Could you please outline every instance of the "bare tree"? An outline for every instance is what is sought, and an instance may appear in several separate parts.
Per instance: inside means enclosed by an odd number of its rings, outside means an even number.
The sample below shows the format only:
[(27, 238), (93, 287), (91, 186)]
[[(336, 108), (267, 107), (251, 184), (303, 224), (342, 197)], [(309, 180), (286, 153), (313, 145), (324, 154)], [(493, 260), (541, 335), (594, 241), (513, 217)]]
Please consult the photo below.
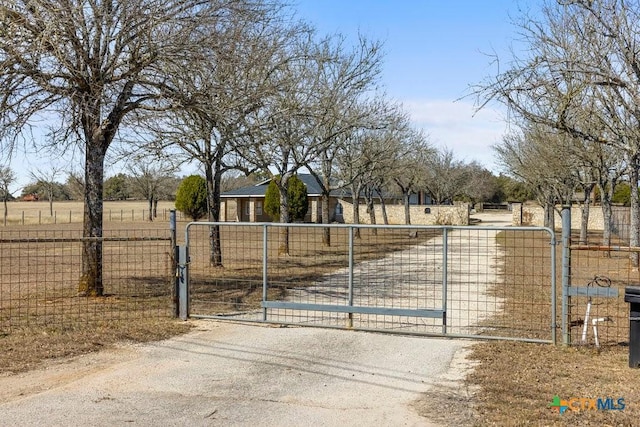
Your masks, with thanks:
[(427, 183), (428, 166), (434, 153), (434, 149), (430, 144), (427, 137), (423, 132), (410, 129), (402, 135), (400, 152), (395, 165), (395, 169), (391, 171), (393, 180), (402, 193), (405, 215), (405, 224), (411, 224), (410, 211), (410, 201), (411, 195), (416, 193), (424, 188)]
[(8, 209), (7, 202), (11, 194), (9, 187), (16, 179), (15, 173), (8, 167), (4, 167), (0, 167), (0, 194), (2, 197), (4, 209), (3, 222), (6, 227), (6, 223), (7, 225)]
[[(311, 117), (315, 129), (310, 135), (313, 145), (317, 147), (318, 155), (307, 167), (312, 175), (316, 177), (321, 189), (321, 222), (328, 225), (331, 221), (330, 206), (331, 191), (344, 187), (345, 183), (334, 179), (336, 167), (336, 157), (340, 155), (349, 136), (354, 130), (379, 126), (376, 119), (380, 117), (384, 103), (365, 101), (364, 96), (374, 88), (381, 70), (381, 43), (371, 42), (361, 36), (356, 47), (347, 46), (345, 36), (337, 35), (321, 40), (316, 54), (320, 59), (318, 69), (319, 81), (317, 92), (314, 96)], [(323, 244), (330, 247), (330, 228), (323, 228)]]
[(555, 221), (555, 204), (570, 204), (576, 187), (578, 183), (578, 178), (575, 169), (574, 157), (566, 135), (540, 125), (534, 125), (521, 133), (513, 133), (506, 136), (501, 144), (494, 146), (496, 153), (506, 172), (524, 181), (534, 192), (545, 213), (544, 225), (554, 229)]
[[(573, 138), (611, 146), (621, 150), (631, 182), (638, 182), (640, 151), (640, 111), (637, 107), (637, 100), (640, 96), (640, 51), (636, 47), (640, 41), (640, 35), (636, 29), (640, 16), (640, 3), (636, 0), (568, 0), (545, 2), (540, 17), (524, 16), (519, 26), (528, 49), (519, 50), (528, 54), (513, 59), (506, 71), (500, 73), (480, 88), (480, 105), (495, 98), (508, 105), (513, 113), (533, 122), (567, 133)], [(640, 245), (640, 202), (637, 192), (632, 191), (630, 246)], [(638, 253), (631, 256), (634, 265), (638, 266)]]
[(56, 189), (61, 185), (55, 181), (56, 179), (63, 171), (61, 167), (52, 167), (48, 169), (40, 169), (36, 171), (31, 171), (30, 173), (31, 177), (43, 187), (46, 193), (47, 199), (49, 203), (50, 215), (53, 218), (53, 205), (54, 197)]
[[(220, 197), (223, 173), (239, 169), (246, 174), (254, 171), (256, 166), (246, 165), (236, 150), (244, 145), (248, 137), (250, 122), (247, 117), (261, 108), (274, 89), (271, 77), (287, 60), (286, 47), (292, 40), (309, 31), (305, 25), (289, 22), (285, 25), (286, 18), (281, 9), (270, 3), (255, 4), (251, 14), (236, 17), (217, 30), (223, 43), (210, 47), (197, 73), (179, 66), (173, 68), (169, 80), (173, 86), (181, 89), (173, 102), (180, 107), (164, 117), (147, 116), (146, 120), (153, 130), (151, 142), (146, 144), (146, 148), (158, 152), (168, 153), (174, 158), (188, 162), (195, 162), (202, 167), (207, 184), (208, 220), (217, 223), (220, 219)], [(210, 263), (214, 266), (223, 266), (219, 226), (215, 225), (210, 228)]]
[[(322, 86), (321, 71), (324, 58), (318, 54), (318, 46), (310, 33), (298, 38), (282, 53), (287, 60), (282, 62), (269, 76), (273, 91), (260, 108), (251, 113), (250, 138), (246, 144), (236, 148), (241, 156), (250, 164), (274, 178), (280, 193), (280, 223), (290, 223), (289, 211), (288, 188), (290, 178), (302, 167), (310, 163), (318, 157), (319, 147), (313, 137), (316, 128), (314, 119), (315, 109), (314, 98)], [(289, 254), (289, 227), (281, 227), (279, 239), (279, 254)]]
[(166, 160), (162, 159), (146, 158), (142, 157), (137, 159), (128, 166), (131, 175), (129, 182), (130, 187), (134, 194), (147, 200), (149, 209), (147, 219), (151, 222), (157, 215), (157, 208), (158, 200), (169, 195), (167, 191), (174, 179), (174, 174), (176, 170), (176, 166)]
[(251, 1), (220, 0), (208, 2), (193, 0), (18, 0), (0, 5), (0, 61), (3, 72), (0, 76), (0, 127), (3, 135), (13, 136), (12, 142), (32, 123), (43, 114), (55, 114), (60, 118), (58, 126), (50, 131), (55, 144), (82, 142), (85, 155), (84, 236), (90, 238), (83, 243), (82, 270), (78, 288), (79, 295), (103, 295), (102, 264), (103, 203), (102, 194), (105, 155), (128, 118), (135, 120), (134, 112), (143, 109), (161, 110), (171, 107), (166, 101), (166, 94), (174, 92), (167, 79), (167, 73), (180, 67), (190, 69), (206, 56), (205, 47), (218, 40), (215, 27), (225, 20), (251, 8)]
[(455, 198), (463, 194), (469, 182), (470, 175), (469, 170), (463, 162), (455, 158), (454, 151), (445, 147), (436, 150), (431, 156), (426, 157), (426, 166), (425, 170), (424, 186), (431, 196), (434, 204), (452, 204)]
[(478, 202), (486, 202), (496, 195), (498, 188), (495, 176), (488, 170), (480, 164), (475, 161), (464, 165), (467, 177), (466, 182), (463, 183), (463, 194), (471, 203), (473, 208)]

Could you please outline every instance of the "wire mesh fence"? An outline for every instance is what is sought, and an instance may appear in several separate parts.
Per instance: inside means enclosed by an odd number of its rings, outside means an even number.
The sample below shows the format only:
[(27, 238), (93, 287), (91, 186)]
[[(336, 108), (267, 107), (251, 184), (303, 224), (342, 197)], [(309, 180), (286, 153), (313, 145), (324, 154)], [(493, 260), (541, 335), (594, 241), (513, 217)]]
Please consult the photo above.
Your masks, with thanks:
[[(624, 301), (625, 287), (640, 285), (640, 272), (634, 260), (638, 255), (637, 248), (629, 247), (627, 241), (619, 236), (614, 235), (610, 244), (602, 245), (602, 234), (593, 232), (588, 236), (590, 241), (571, 245), (571, 268), (570, 280), (571, 288), (582, 288), (579, 295), (574, 295), (579, 291), (573, 290), (568, 301), (568, 341), (575, 345), (589, 345), (608, 346), (627, 345), (629, 338), (629, 304)], [(578, 243), (579, 237), (575, 232), (571, 240)], [(623, 227), (624, 231), (629, 227)]]
[(554, 255), (553, 238), (546, 230), (525, 228), (433, 227), (336, 226), (235, 224), (220, 224), (223, 268), (210, 265), (210, 225), (200, 224), (189, 231), (189, 270), (190, 312), (192, 317), (209, 317), (441, 335), (446, 334), (552, 341), (555, 307), (552, 295)]
[[(51, 211), (44, 209), (10, 210), (8, 216), (3, 216), (0, 220), (0, 225), (7, 226), (22, 225), (20, 226), (50, 224), (51, 225), (77, 223), (82, 223), (84, 218), (84, 212), (81, 205), (73, 209), (61, 209), (57, 208)], [(105, 209), (103, 215), (104, 222), (135, 222), (148, 220), (150, 213), (149, 209), (140, 208), (136, 208), (128, 209)], [(169, 221), (171, 209), (165, 208), (150, 212), (152, 217), (155, 221)], [(175, 212), (179, 221), (186, 221), (188, 218), (181, 212)]]
[(40, 329), (65, 329), (82, 327), (88, 325), (121, 323), (139, 319), (173, 316), (173, 282), (171, 237), (168, 228), (113, 229), (104, 231), (103, 243), (103, 279), (105, 294), (101, 297), (84, 297), (77, 294), (82, 262), (82, 233), (79, 227), (66, 226), (23, 229), (23, 227), (0, 229), (0, 333), (7, 334), (21, 330)]

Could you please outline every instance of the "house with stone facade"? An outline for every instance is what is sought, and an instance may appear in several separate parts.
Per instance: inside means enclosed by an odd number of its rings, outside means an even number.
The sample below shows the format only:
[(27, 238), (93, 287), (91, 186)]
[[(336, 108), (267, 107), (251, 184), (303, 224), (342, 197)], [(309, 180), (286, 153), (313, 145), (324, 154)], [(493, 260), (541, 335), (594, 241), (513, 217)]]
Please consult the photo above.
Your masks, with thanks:
[[(244, 222), (271, 222), (272, 220), (264, 211), (264, 203), (266, 191), (271, 180), (266, 180), (257, 184), (221, 193), (221, 221)], [(423, 194), (413, 196), (410, 202), (411, 222), (415, 225), (419, 224), (428, 225), (439, 224), (468, 225), (469, 207), (467, 203), (456, 203), (455, 205), (439, 206), (430, 205), (430, 199)], [(330, 222), (353, 223), (353, 201), (349, 190), (333, 190), (330, 195)], [(309, 208), (304, 222), (315, 223), (322, 223), (321, 200), (321, 185), (312, 174), (297, 174), (307, 188), (309, 203)], [(387, 216), (390, 224), (403, 224), (405, 211), (401, 198), (394, 196), (385, 199)], [(361, 206), (359, 223), (368, 224), (370, 219), (365, 207)], [(376, 203), (375, 208), (378, 221), (382, 219), (381, 205)], [(363, 200), (357, 202), (364, 204)]]
[[(254, 185), (240, 188), (225, 192), (221, 194), (221, 221), (256, 222), (271, 222), (272, 220), (264, 210), (264, 203), (266, 191), (271, 180), (269, 179)], [(309, 204), (309, 208), (304, 222), (322, 223), (321, 203), (322, 187), (312, 174), (297, 174), (298, 178), (306, 185)], [(339, 200), (347, 196), (347, 192), (340, 190), (333, 190), (330, 196), (330, 211), (331, 215), (330, 222), (337, 221), (342, 223), (342, 205)]]

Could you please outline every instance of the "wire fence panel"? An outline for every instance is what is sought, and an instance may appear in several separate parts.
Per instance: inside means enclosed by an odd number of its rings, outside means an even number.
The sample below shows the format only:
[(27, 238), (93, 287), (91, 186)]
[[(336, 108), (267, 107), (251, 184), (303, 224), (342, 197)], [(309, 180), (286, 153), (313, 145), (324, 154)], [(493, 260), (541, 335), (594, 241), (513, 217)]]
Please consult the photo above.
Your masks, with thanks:
[[(629, 338), (629, 304), (624, 301), (625, 287), (640, 285), (640, 273), (634, 261), (640, 248), (632, 248), (620, 237), (614, 236), (611, 245), (602, 245), (601, 236), (594, 233), (585, 244), (575, 244), (571, 246), (571, 269), (570, 282), (572, 291), (568, 303), (568, 315), (569, 343), (576, 345), (587, 345), (610, 346), (627, 345)], [(571, 241), (578, 242), (579, 236), (575, 233)]]
[(169, 231), (164, 229), (114, 230), (105, 232), (103, 243), (103, 279), (105, 296), (96, 298), (79, 296), (77, 291), (82, 262), (82, 233), (80, 229), (71, 227), (25, 229), (19, 228), (0, 229), (0, 333), (8, 334), (17, 330), (36, 329), (40, 330), (73, 328), (100, 323), (126, 322), (136, 318), (169, 317), (173, 315), (173, 274), (171, 260), (173, 253)]
[(539, 228), (358, 226), (348, 225), (321, 226), (306, 224), (258, 224), (220, 223), (223, 267), (211, 265), (210, 224), (196, 223), (188, 228), (190, 313), (191, 317), (211, 317), (255, 321), (439, 335), (478, 336), (547, 341), (555, 341), (555, 306), (554, 277), (555, 258), (554, 237), (548, 230)]

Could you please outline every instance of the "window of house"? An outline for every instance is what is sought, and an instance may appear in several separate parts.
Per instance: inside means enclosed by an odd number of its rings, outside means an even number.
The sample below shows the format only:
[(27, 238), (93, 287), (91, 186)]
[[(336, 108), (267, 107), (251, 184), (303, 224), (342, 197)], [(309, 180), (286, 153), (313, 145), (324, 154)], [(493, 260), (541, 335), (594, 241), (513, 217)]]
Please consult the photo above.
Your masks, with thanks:
[(245, 213), (246, 216), (250, 216), (250, 201), (249, 203), (248, 201), (244, 203)]
[(261, 216), (263, 213), (263, 202), (261, 201), (256, 201), (256, 216)]

